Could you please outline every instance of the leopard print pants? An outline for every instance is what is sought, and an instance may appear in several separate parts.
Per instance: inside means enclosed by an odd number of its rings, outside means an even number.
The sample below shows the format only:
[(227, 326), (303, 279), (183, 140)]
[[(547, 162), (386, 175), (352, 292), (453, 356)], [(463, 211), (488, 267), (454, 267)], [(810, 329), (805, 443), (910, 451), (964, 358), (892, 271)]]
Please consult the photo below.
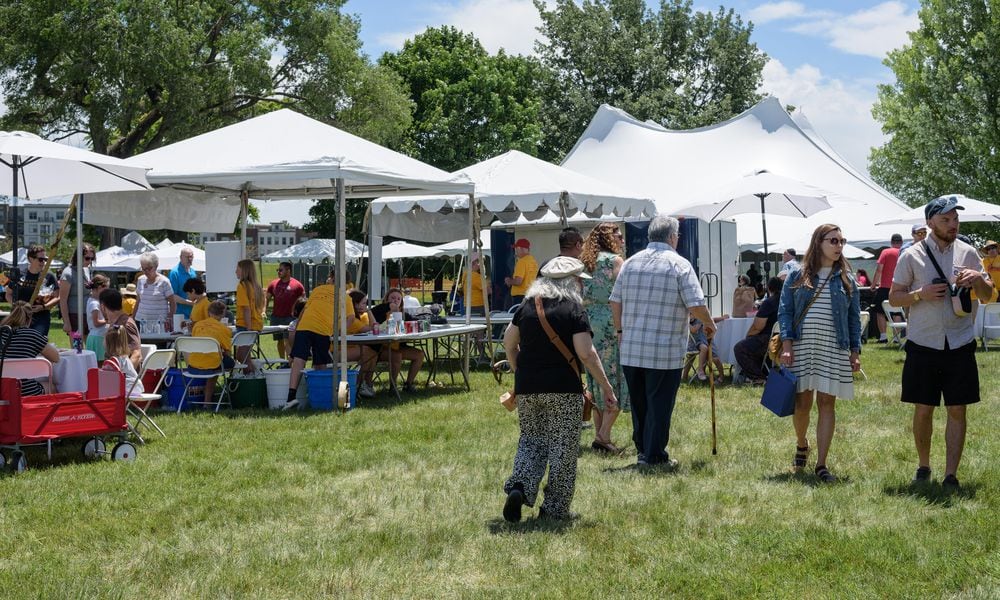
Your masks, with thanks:
[(541, 394), (519, 394), (517, 398), (520, 430), (520, 435), (512, 475), (505, 484), (504, 491), (508, 494), (517, 483), (522, 486), (528, 505), (533, 507), (547, 466), (549, 470), (548, 481), (544, 491), (544, 501), (541, 508), (549, 515), (556, 518), (567, 517), (574, 492), (580, 441), (582, 405), (582, 394), (545, 393)]

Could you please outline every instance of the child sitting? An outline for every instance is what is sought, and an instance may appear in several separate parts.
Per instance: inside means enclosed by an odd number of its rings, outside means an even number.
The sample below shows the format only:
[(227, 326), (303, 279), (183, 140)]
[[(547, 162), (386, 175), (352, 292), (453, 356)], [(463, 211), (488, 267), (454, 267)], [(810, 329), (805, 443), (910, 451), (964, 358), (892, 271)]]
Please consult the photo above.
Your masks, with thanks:
[(99, 297), (100, 293), (108, 287), (109, 280), (105, 275), (95, 274), (86, 286), (90, 291), (86, 304), (86, 313), (89, 332), (86, 339), (85, 349), (95, 352), (98, 363), (102, 362), (105, 356), (104, 337), (107, 330), (107, 321), (100, 306)]
[[(689, 328), (690, 334), (687, 352), (699, 352), (697, 374), (698, 381), (707, 381), (708, 377), (705, 370), (708, 362), (708, 357), (709, 349), (707, 337), (704, 331), (704, 324), (698, 319), (692, 318), (689, 322)], [(723, 380), (722, 376), (723, 366), (717, 355), (713, 355), (713, 362), (717, 376), (716, 380), (716, 384), (721, 384)]]
[[(232, 334), (228, 327), (222, 324), (221, 320), (226, 312), (225, 303), (217, 300), (210, 303), (207, 310), (208, 318), (199, 321), (194, 324), (192, 330), (192, 337), (208, 337), (218, 341), (222, 354), (221, 365), (219, 355), (212, 353), (192, 353), (187, 360), (190, 372), (198, 374), (220, 374), (220, 367), (231, 370), (236, 363), (232, 355)], [(205, 402), (211, 402), (214, 394), (216, 383), (216, 376), (205, 380)]]
[(128, 333), (124, 325), (112, 324), (108, 328), (103, 339), (104, 343), (104, 354), (105, 358), (102, 368), (117, 370), (125, 375), (125, 391), (132, 397), (140, 397), (144, 391), (143, 383), (138, 378), (138, 374), (130, 358), (131, 353), (128, 342)]

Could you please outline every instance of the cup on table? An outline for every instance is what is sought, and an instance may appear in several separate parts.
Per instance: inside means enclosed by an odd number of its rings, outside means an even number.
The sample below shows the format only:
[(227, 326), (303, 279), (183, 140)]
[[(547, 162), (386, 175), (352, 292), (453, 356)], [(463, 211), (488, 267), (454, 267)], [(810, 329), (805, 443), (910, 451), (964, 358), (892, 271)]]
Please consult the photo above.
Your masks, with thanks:
[(184, 319), (184, 315), (178, 313), (173, 315), (173, 331), (177, 332), (182, 330), (183, 326)]

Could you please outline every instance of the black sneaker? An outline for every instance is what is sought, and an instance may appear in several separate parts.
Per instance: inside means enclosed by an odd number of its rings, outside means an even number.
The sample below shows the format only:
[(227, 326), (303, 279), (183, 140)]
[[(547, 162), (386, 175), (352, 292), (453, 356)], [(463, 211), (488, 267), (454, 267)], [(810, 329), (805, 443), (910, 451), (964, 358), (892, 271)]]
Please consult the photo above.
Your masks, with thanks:
[(521, 520), (522, 507), (525, 503), (526, 499), (523, 492), (520, 488), (514, 488), (509, 492), (503, 508), (503, 516), (506, 521), (514, 523)]
[(931, 471), (930, 467), (920, 466), (916, 471), (911, 483), (915, 484), (926, 483), (930, 481), (931, 477)]
[(961, 487), (958, 478), (953, 474), (948, 474), (942, 481), (942, 487), (946, 489), (957, 490)]

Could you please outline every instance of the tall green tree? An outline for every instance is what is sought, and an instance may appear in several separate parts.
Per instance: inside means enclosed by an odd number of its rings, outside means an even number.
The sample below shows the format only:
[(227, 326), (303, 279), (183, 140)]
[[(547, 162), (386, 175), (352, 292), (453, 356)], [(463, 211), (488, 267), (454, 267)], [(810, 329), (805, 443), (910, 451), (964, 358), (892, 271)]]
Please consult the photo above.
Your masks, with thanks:
[(553, 85), (546, 86), (543, 115), (545, 139), (541, 155), (551, 159), (561, 158), (574, 144), (601, 103), (612, 104), (643, 120), (650, 119), (670, 128), (686, 128), (716, 123), (748, 108), (760, 100), (761, 72), (767, 58), (750, 39), (753, 24), (745, 24), (734, 11), (721, 8), (715, 13), (693, 12), (691, 0), (661, 0), (658, 11), (647, 10), (645, 0), (557, 0), (552, 10), (541, 0), (534, 0), (543, 22), (541, 30), (545, 40), (536, 46), (540, 59), (552, 71)]
[(96, 152), (126, 157), (226, 125), (277, 107), (290, 107), (383, 144), (399, 142), (410, 123), (410, 103), (397, 76), (385, 69), (372, 66), (361, 52), (357, 19), (339, 12), (345, 0), (207, 0), (187, 2), (94, 0), (9, 0), (0, 4), (0, 74), (8, 111), (0, 120), (0, 126), (34, 130), (52, 139), (81, 134), (89, 138)]
[(453, 171), (513, 149), (535, 155), (541, 142), (539, 83), (545, 72), (535, 59), (506, 55), (503, 50), (491, 56), (474, 35), (462, 32), (453, 27), (428, 28), (407, 42), (399, 52), (383, 54), (378, 63), (397, 73), (408, 86), (415, 106), (412, 125), (407, 133), (408, 148), (416, 158), (447, 171)]
[(895, 73), (896, 83), (880, 86), (873, 114), (891, 140), (871, 152), (870, 171), (876, 180), (914, 206), (945, 193), (963, 193), (981, 200), (1000, 203), (1000, 3), (995, 0), (925, 0), (919, 13), (920, 25), (917, 31), (910, 33), (910, 44), (890, 53), (884, 63)]

